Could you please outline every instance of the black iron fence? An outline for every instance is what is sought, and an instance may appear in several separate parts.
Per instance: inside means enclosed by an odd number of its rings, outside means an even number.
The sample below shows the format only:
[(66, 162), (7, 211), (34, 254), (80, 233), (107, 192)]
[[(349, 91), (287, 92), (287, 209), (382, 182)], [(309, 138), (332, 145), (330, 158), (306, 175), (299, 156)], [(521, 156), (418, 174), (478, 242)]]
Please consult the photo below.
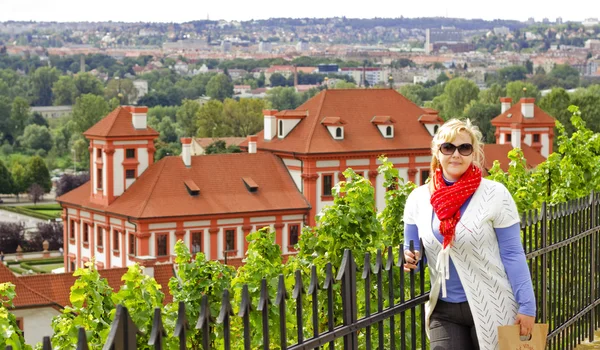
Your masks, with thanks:
[[(373, 255), (365, 252), (361, 267), (357, 264), (351, 251), (346, 250), (336, 274), (331, 264), (327, 264), (323, 272), (313, 266), (304, 281), (302, 271), (296, 271), (294, 288), (289, 295), (281, 274), (277, 288), (269, 288), (266, 280), (261, 281), (259, 300), (251, 300), (248, 285), (243, 286), (240, 306), (234, 314), (229, 291), (224, 290), (218, 315), (211, 315), (208, 297), (203, 296), (199, 319), (191, 326), (186, 319), (184, 303), (179, 304), (178, 317), (173, 336), (178, 339), (180, 349), (188, 348), (190, 327), (199, 330), (197, 342), (202, 349), (285, 349), (289, 350), (312, 349), (428, 349), (424, 326), (424, 305), (430, 295), (426, 269), (408, 273), (403, 272), (402, 249), (390, 247)], [(586, 338), (593, 340), (594, 332), (600, 325), (599, 299), (600, 278), (596, 273), (600, 259), (599, 238), (599, 194), (593, 194), (588, 197), (562, 204), (550, 206), (544, 205), (541, 210), (524, 213), (522, 219), (522, 232), (525, 251), (532, 275), (538, 306), (538, 322), (549, 323), (548, 349), (572, 349)], [(129, 316), (126, 308), (118, 306), (108, 339), (103, 349), (135, 349), (139, 332)], [(163, 349), (166, 333), (161, 320), (161, 309), (156, 309), (148, 344), (155, 349)], [(85, 332), (80, 329), (77, 349), (87, 349)], [(51, 349), (50, 338), (43, 341), (43, 349)], [(214, 334), (219, 334), (219, 340), (215, 340)], [(263, 321), (251, 323), (251, 319)], [(272, 307), (278, 312), (270, 313)]]

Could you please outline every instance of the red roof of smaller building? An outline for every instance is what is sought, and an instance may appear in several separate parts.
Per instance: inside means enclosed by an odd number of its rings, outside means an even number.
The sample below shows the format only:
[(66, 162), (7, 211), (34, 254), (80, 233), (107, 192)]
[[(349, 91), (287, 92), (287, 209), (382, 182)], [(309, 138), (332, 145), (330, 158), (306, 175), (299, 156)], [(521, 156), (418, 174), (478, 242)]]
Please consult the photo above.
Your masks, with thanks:
[(25, 308), (39, 306), (60, 306), (53, 300), (44, 295), (37, 292), (27, 283), (13, 273), (4, 263), (0, 263), (0, 283), (4, 283), (9, 282), (15, 285), (16, 298), (12, 301), (15, 308)]
[[(491, 120), (492, 126), (509, 125), (513, 123), (546, 126), (555, 126), (555, 119), (544, 111), (541, 108), (534, 104), (534, 111), (533, 118), (527, 118), (523, 116), (521, 108), (524, 99), (522, 99), (507, 110), (503, 113), (496, 117)], [(528, 100), (532, 102), (534, 101)]]
[[(507, 155), (513, 148), (511, 144), (486, 144), (483, 146), (485, 161), (484, 168), (487, 170), (491, 169), (495, 160), (499, 161), (501, 169), (506, 172), (509, 168), (510, 160)], [(521, 150), (522, 150), (527, 163), (527, 167), (531, 169), (536, 167), (547, 159), (540, 154), (540, 153), (533, 148), (525, 144), (521, 144)]]
[(159, 133), (150, 127), (143, 129), (138, 129), (134, 128), (132, 120), (132, 108), (141, 109), (141, 107), (121, 106), (118, 107), (93, 126), (83, 133), (84, 136), (99, 137), (132, 137), (147, 136), (158, 137)]

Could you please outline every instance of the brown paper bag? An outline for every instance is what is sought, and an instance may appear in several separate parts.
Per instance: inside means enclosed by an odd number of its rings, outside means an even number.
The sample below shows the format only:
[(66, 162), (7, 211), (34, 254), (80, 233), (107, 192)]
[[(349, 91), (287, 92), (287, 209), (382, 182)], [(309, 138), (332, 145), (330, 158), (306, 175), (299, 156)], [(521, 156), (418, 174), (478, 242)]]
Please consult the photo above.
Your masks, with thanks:
[(498, 327), (499, 350), (542, 350), (546, 349), (546, 341), (548, 333), (549, 324), (535, 324), (533, 328), (530, 340), (522, 341), (520, 335), (520, 325), (502, 326)]

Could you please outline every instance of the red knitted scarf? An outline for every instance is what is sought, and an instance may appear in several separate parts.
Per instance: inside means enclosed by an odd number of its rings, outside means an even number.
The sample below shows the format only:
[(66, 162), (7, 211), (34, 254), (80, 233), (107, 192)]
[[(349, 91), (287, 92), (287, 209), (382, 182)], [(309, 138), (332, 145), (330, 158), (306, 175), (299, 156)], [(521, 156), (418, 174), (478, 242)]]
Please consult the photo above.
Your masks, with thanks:
[(476, 190), (481, 182), (482, 176), (481, 171), (478, 167), (471, 165), (465, 173), (460, 178), (457, 182), (449, 186), (444, 181), (441, 168), (436, 170), (434, 182), (434, 191), (430, 201), (435, 213), (440, 221), (440, 232), (444, 238), (443, 243), (444, 248), (452, 243), (455, 235), (456, 226), (460, 219), (460, 208), (465, 202)]

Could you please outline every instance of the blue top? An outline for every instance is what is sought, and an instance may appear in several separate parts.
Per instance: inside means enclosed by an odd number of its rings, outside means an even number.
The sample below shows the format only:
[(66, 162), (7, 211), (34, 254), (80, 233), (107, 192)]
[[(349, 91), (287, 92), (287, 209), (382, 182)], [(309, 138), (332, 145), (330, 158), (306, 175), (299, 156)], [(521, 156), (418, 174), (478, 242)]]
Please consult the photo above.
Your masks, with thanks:
[[(496, 235), (498, 240), (500, 255), (502, 261), (516, 300), (519, 305), (519, 313), (530, 316), (536, 316), (536, 307), (534, 294), (524, 251), (521, 241), (520, 232), (520, 224), (518, 223), (505, 228), (495, 228)], [(463, 287), (451, 258), (450, 259), (450, 278), (446, 282), (447, 297), (440, 297), (441, 300), (452, 303), (458, 303), (468, 301)], [(404, 243), (404, 250), (409, 249), (409, 241), (414, 241), (414, 250), (421, 250), (418, 229), (416, 225), (412, 224), (405, 224)], [(443, 243), (443, 237), (439, 231), (439, 224), (440, 222), (434, 212), (432, 222), (432, 227), (434, 235), (439, 242)], [(468, 198), (460, 208), (461, 216), (470, 202), (471, 198)]]

